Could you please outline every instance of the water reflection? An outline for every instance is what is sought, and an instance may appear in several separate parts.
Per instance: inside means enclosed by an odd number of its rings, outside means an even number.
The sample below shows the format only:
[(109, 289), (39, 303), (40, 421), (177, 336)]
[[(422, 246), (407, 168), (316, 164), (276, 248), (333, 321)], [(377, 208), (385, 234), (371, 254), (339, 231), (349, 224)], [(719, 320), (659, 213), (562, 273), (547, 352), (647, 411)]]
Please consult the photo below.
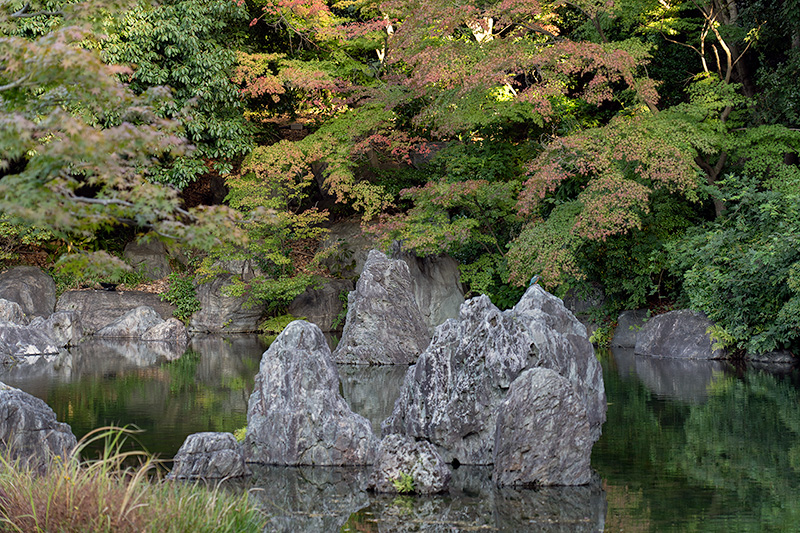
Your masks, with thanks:
[(353, 411), (363, 416), (369, 420), (376, 435), (380, 436), (380, 423), (391, 414), (396, 400), (399, 396), (405, 374), (408, 370), (408, 366), (402, 365), (380, 365), (376, 366), (362, 365), (337, 365), (342, 387), (342, 395), (348, 403)]
[(69, 423), (78, 438), (95, 428), (110, 425), (134, 425), (146, 431), (137, 436), (142, 447), (163, 457), (172, 458), (188, 434), (201, 431), (232, 431), (246, 425), (246, 406), (264, 347), (254, 335), (194, 339), (190, 349), (181, 357), (172, 361), (154, 348), (154, 343), (102, 340), (89, 340), (52, 358), (27, 358), (20, 364), (0, 368), (0, 381), (24, 390), (46, 401), (54, 410), (59, 420)]
[(726, 362), (714, 360), (702, 360), (667, 358), (658, 358), (646, 356), (635, 355), (632, 348), (614, 348), (613, 355), (618, 372), (623, 375), (632, 374), (636, 375), (651, 392), (661, 397), (674, 399), (691, 403), (702, 403), (707, 399), (709, 387), (727, 371), (731, 371), (730, 365)]

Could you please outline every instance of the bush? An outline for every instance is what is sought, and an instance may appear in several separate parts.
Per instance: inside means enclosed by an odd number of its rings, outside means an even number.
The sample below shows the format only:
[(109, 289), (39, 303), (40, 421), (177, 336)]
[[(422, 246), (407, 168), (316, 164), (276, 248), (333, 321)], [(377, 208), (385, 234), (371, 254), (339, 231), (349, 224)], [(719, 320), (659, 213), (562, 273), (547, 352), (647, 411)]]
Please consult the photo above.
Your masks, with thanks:
[(166, 292), (161, 295), (161, 300), (166, 301), (176, 306), (174, 316), (181, 320), (187, 320), (194, 313), (201, 309), (201, 304), (197, 297), (191, 277), (184, 275), (173, 273), (168, 276), (169, 286)]
[(683, 275), (685, 293), (693, 309), (704, 311), (717, 327), (715, 337), (732, 348), (757, 353), (783, 348), (797, 349), (800, 345), (800, 194), (785, 194), (768, 190), (760, 190), (754, 181), (730, 176), (721, 187), (727, 203), (727, 212), (716, 221), (689, 233), (685, 239), (671, 246), (673, 268)]

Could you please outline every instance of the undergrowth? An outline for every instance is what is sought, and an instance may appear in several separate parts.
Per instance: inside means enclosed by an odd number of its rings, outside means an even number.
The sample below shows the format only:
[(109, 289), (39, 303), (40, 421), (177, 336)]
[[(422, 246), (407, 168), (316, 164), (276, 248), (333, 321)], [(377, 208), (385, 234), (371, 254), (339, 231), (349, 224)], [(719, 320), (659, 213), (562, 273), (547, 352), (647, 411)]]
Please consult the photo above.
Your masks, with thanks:
[[(216, 488), (210, 489), (202, 485), (165, 481), (157, 475), (156, 461), (142, 452), (122, 452), (122, 445), (129, 431), (118, 428), (99, 428), (83, 438), (71, 457), (55, 459), (45, 474), (41, 475), (17, 461), (10, 461), (5, 455), (0, 457), (0, 530), (23, 532), (188, 532), (260, 532), (264, 526), (265, 516), (249, 503), (247, 494), (235, 496)], [(98, 442), (104, 442), (103, 451), (98, 459), (80, 460), (80, 453)]]

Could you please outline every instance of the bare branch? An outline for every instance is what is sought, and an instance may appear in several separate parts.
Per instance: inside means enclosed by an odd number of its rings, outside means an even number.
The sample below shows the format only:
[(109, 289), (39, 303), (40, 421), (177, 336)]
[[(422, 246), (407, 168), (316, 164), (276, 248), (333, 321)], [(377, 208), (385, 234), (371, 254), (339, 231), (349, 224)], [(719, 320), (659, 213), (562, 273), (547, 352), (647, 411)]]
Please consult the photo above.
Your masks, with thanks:
[(16, 88), (21, 86), (30, 78), (30, 74), (27, 74), (15, 81), (5, 85), (0, 86), (0, 92)]
[(29, 18), (39, 16), (63, 16), (64, 12), (60, 10), (56, 11), (45, 11), (45, 10), (34, 12), (29, 12), (30, 7), (30, 3), (28, 2), (21, 8), (16, 12), (11, 14), (10, 19)]

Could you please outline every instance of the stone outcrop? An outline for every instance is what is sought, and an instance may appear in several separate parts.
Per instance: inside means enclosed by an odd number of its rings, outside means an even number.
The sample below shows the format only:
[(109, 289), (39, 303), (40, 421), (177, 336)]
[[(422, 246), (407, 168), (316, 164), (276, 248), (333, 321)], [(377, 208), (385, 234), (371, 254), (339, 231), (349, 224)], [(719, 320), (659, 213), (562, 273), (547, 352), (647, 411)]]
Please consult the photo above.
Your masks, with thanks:
[(380, 442), (372, 472), (369, 479), (368, 489), (376, 492), (387, 493), (399, 493), (397, 484), (405, 476), (410, 476), (412, 490), (405, 491), (420, 494), (433, 494), (446, 491), (451, 476), (449, 469), (433, 445), (426, 441), (416, 441), (410, 438), (395, 434), (384, 437)]
[(251, 462), (281, 465), (356, 465), (371, 464), (377, 443), (368, 420), (353, 412), (339, 393), (339, 376), (328, 346), (319, 327), (304, 321), (294, 321), (287, 326), (263, 355), (248, 406), (248, 426), (244, 445), (246, 461)]
[(241, 447), (232, 433), (203, 432), (189, 435), (175, 456), (173, 468), (168, 477), (176, 479), (217, 479), (241, 477), (250, 475), (250, 471), (245, 462)]
[(176, 307), (166, 302), (162, 302), (159, 294), (136, 291), (112, 291), (91, 290), (87, 291), (65, 291), (58, 300), (56, 307), (57, 311), (72, 311), (77, 312), (84, 334), (90, 335), (101, 329), (129, 311), (142, 306), (146, 306), (155, 310), (163, 320), (172, 317)]
[(160, 279), (166, 277), (172, 272), (169, 264), (167, 248), (160, 240), (153, 238), (146, 242), (131, 242), (126, 245), (123, 252), (123, 256), (128, 263), (135, 269), (151, 279)]
[(334, 358), (338, 363), (357, 364), (411, 364), (429, 343), (429, 333), (412, 293), (409, 269), (405, 262), (398, 260), (391, 260), (378, 250), (372, 250), (354, 291), (348, 297), (348, 310), (342, 337), (334, 352)]
[(306, 320), (318, 326), (324, 332), (341, 330), (345, 321), (334, 326), (334, 323), (344, 308), (344, 303), (340, 297), (341, 294), (347, 294), (355, 288), (352, 281), (348, 279), (329, 279), (324, 281), (321, 287), (309, 289), (296, 297), (288, 307), (288, 313), (295, 317), (302, 317)]
[(57, 421), (54, 412), (45, 402), (18, 389), (0, 383), (0, 444), (13, 460), (17, 459), (35, 469), (42, 471), (57, 455), (64, 459), (71, 454), (76, 444), (76, 439), (68, 425)]
[(75, 346), (83, 337), (83, 330), (78, 314), (72, 311), (57, 311), (46, 318), (38, 317), (34, 318), (29, 324), (29, 328), (33, 329), (37, 329), (43, 332), (59, 346)]
[(606, 403), (601, 369), (582, 324), (565, 308), (560, 300), (534, 284), (512, 310), (500, 312), (485, 295), (466, 301), (461, 307), (459, 319), (447, 321), (438, 327), (430, 344), (407, 374), (401, 394), (390, 417), (382, 425), (383, 434), (398, 433), (432, 442), (448, 463), (456, 461), (462, 464), (489, 464), (493, 462), (497, 409), (514, 380), (528, 368), (541, 367), (552, 369), (570, 383), (586, 411), (592, 444), (598, 439), (605, 419)]
[(224, 295), (224, 288), (231, 284), (234, 274), (224, 273), (217, 276), (207, 283), (200, 284), (196, 288), (197, 297), (201, 304), (201, 310), (192, 315), (189, 325), (189, 331), (209, 333), (238, 333), (253, 332), (257, 330), (258, 324), (265, 310), (263, 305), (246, 306), (247, 297), (243, 296), (237, 297)]
[(713, 324), (703, 313), (685, 309), (665, 313), (651, 318), (641, 329), (638, 334), (635, 347), (635, 354), (648, 356), (699, 359), (721, 359), (726, 356), (723, 350), (712, 350), (712, 342), (708, 330)]
[(36, 316), (47, 317), (55, 310), (56, 300), (56, 290), (55, 283), (52, 278), (37, 267), (29, 266), (18, 266), (0, 274), (0, 298), (18, 303), (25, 315), (31, 318)]
[(392, 252), (392, 258), (404, 261), (408, 266), (412, 284), (412, 290), (416, 303), (431, 334), (436, 327), (447, 319), (457, 317), (461, 305), (464, 301), (464, 294), (460, 278), (460, 273), (457, 262), (452, 257), (435, 255), (419, 257), (412, 253), (401, 251), (398, 244)]
[(42, 330), (26, 326), (10, 324), (0, 324), (0, 362), (5, 362), (16, 357), (42, 355), (53, 355), (58, 353), (61, 347), (50, 337)]
[(141, 341), (160, 342), (171, 343), (184, 348), (188, 345), (189, 337), (186, 329), (183, 323), (176, 318), (172, 317), (164, 321), (161, 321), (144, 332), (141, 336)]
[(164, 322), (158, 313), (153, 309), (147, 306), (140, 306), (125, 313), (117, 318), (109, 324), (94, 333), (95, 337), (108, 338), (140, 338), (150, 329)]
[(569, 381), (552, 370), (545, 368), (526, 369), (512, 384), (506, 398), (500, 405), (498, 410), (494, 448), (494, 479), (497, 485), (503, 486), (583, 485), (591, 480), (590, 456), (593, 443), (585, 406)]
[(633, 348), (635, 347), (638, 334), (648, 319), (648, 310), (643, 309), (633, 310), (624, 311), (619, 315), (613, 337), (611, 341), (611, 346), (627, 348)]

